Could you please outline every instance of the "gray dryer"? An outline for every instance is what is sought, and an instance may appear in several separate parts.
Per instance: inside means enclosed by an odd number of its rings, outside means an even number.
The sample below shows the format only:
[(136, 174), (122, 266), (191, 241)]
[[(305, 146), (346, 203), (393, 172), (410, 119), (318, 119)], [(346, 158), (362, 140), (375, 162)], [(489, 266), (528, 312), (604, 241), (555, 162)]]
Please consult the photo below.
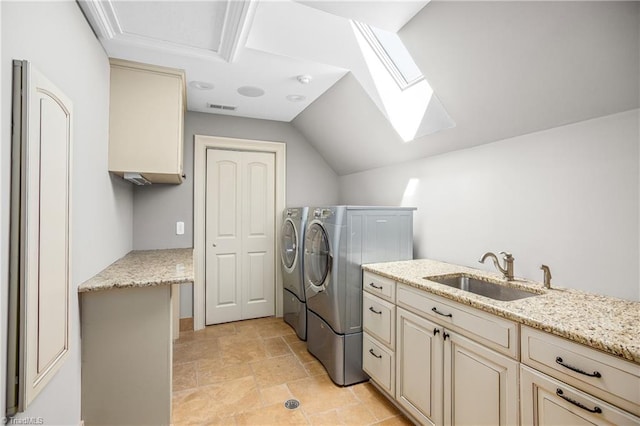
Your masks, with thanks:
[(344, 206), (310, 208), (304, 246), (305, 267), (304, 272), (305, 291), (307, 300), (307, 348), (323, 365), (334, 382), (339, 385), (349, 385), (367, 380), (367, 376), (362, 370), (362, 264), (389, 261), (409, 260), (413, 258), (413, 208)]

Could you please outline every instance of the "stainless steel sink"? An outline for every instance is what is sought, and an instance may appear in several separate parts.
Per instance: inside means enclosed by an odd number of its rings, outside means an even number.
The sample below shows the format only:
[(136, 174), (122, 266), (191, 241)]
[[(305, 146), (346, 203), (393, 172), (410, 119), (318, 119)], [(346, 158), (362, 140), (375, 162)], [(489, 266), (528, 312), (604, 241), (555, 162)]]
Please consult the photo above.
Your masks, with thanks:
[(469, 276), (465, 274), (453, 274), (455, 275), (425, 277), (425, 279), (482, 296), (501, 301), (511, 301), (521, 299), (538, 295), (539, 294), (523, 290), (498, 284), (490, 281)]

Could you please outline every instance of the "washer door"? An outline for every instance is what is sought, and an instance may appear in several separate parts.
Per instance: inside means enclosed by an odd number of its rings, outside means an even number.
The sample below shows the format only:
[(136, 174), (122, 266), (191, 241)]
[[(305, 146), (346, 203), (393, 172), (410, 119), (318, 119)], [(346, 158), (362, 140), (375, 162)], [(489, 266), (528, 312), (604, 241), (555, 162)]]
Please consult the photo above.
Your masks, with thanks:
[(282, 235), (281, 248), (281, 259), (286, 272), (291, 273), (296, 266), (298, 255), (298, 234), (295, 226), (293, 222), (289, 217), (283, 222), (281, 234)]
[(320, 222), (313, 221), (309, 226), (306, 232), (305, 243), (305, 279), (310, 288), (316, 292), (324, 291), (330, 275), (332, 257), (330, 254), (330, 249), (329, 240), (326, 231)]

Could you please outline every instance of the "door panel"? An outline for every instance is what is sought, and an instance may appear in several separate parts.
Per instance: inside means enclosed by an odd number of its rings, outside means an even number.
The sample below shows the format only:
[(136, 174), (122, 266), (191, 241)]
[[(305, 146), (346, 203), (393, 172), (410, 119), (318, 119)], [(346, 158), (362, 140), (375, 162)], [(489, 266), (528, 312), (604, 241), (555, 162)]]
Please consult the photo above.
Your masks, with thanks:
[(237, 320), (241, 315), (241, 263), (238, 259), (242, 257), (242, 245), (240, 215), (241, 211), (241, 199), (239, 195), (242, 191), (241, 172), (241, 153), (234, 151), (207, 150), (207, 178), (206, 219), (205, 223), (206, 237), (205, 287), (206, 307), (206, 325)]
[(275, 270), (274, 266), (275, 258), (274, 246), (275, 238), (275, 156), (271, 153), (243, 152), (243, 166), (245, 171), (246, 183), (243, 193), (243, 251), (246, 264), (242, 269), (248, 271), (243, 280), (244, 295), (242, 313), (242, 319), (274, 315), (275, 289)]
[(271, 153), (245, 152), (209, 149), (207, 153), (206, 238), (206, 262), (205, 269), (206, 285), (206, 324), (210, 324), (273, 315), (275, 311), (275, 270), (274, 266), (275, 256), (275, 156)]
[(518, 362), (478, 344), (455, 333), (447, 331), (450, 337), (445, 345), (445, 379), (444, 383), (445, 419), (445, 424), (509, 425), (518, 424), (518, 387), (517, 383), (518, 367)]
[(68, 168), (59, 166), (66, 164), (68, 156), (68, 130), (67, 113), (60, 104), (46, 94), (40, 100), (40, 151), (41, 155), (39, 184), (40, 188), (40, 206), (39, 253), (40, 259), (38, 289), (38, 358), (37, 367), (38, 374), (42, 373), (66, 350), (67, 334), (66, 322), (68, 315), (68, 252), (59, 248), (68, 246), (68, 193), (59, 189), (68, 187)]
[(443, 358), (442, 329), (438, 325), (398, 307), (397, 312), (397, 327), (396, 400), (407, 410), (424, 424), (442, 424), (443, 415), (442, 400), (443, 374), (442, 370)]

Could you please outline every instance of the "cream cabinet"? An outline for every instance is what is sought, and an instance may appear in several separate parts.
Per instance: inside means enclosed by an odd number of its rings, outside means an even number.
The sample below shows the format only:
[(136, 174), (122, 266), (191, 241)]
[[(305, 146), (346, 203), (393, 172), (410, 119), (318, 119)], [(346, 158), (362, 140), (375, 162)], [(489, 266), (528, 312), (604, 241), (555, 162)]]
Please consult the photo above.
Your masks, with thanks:
[(442, 337), (442, 327), (435, 323), (398, 307), (397, 312), (397, 324), (396, 401), (417, 420), (422, 424), (437, 425), (443, 424), (444, 414), (443, 398), (444, 394), (443, 385), (444, 347)]
[(381, 276), (366, 271), (363, 275), (363, 369), (371, 376), (371, 380), (416, 421), (424, 425), (469, 424), (512, 425), (519, 423), (519, 389), (518, 384), (519, 326), (515, 323), (441, 297), (436, 296)]
[(186, 106), (185, 93), (185, 76), (183, 71), (169, 68), (154, 66), (111, 58), (109, 146), (109, 171), (121, 176), (128, 172), (140, 174), (143, 178), (152, 183), (181, 183), (183, 179), (183, 134), (184, 113)]
[(595, 424), (600, 425), (617, 424), (640, 425), (640, 366), (588, 347), (523, 325), (522, 334), (521, 398), (522, 402), (523, 424), (529, 425), (574, 424)]
[(397, 348), (396, 401), (422, 424), (437, 425), (447, 424), (456, 425), (480, 424), (509, 425), (518, 424), (518, 362), (457, 333), (437, 322), (397, 307)]
[(364, 290), (363, 295), (363, 369), (379, 387), (393, 399), (395, 393), (395, 322), (396, 316), (395, 297), (395, 281), (366, 272), (363, 275)]

